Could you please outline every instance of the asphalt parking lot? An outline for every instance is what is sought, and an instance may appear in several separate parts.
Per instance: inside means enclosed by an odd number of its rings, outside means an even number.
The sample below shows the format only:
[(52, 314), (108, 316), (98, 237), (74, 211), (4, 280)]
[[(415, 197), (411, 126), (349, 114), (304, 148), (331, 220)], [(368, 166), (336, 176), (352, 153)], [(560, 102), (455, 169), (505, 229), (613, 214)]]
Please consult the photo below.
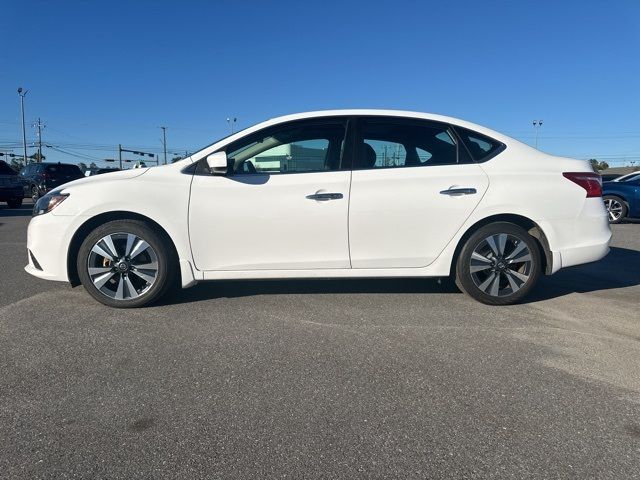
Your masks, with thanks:
[(24, 272), (26, 233), (31, 205), (12, 211), (0, 205), (0, 478), (514, 478), (640, 478), (640, 222), (615, 225), (611, 254), (598, 263), (572, 268), (542, 280), (534, 296), (526, 304), (508, 307), (485, 307), (460, 294), (448, 281), (416, 280), (225, 282), (205, 284), (177, 293), (160, 306), (130, 311), (108, 309), (92, 300), (81, 288), (35, 279)]

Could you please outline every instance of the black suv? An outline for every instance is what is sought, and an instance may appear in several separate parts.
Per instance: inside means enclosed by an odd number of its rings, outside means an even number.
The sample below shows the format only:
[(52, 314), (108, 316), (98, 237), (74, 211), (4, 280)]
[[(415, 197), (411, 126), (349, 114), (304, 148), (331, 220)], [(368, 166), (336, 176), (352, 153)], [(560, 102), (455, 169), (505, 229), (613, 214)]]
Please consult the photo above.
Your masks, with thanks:
[(20, 171), (23, 181), (25, 191), (24, 196), (30, 196), (35, 201), (50, 190), (68, 182), (84, 177), (78, 165), (58, 163), (33, 163), (26, 166)]
[(10, 208), (18, 208), (22, 205), (23, 197), (23, 188), (22, 183), (16, 171), (15, 171), (5, 162), (0, 160), (0, 202), (6, 202)]

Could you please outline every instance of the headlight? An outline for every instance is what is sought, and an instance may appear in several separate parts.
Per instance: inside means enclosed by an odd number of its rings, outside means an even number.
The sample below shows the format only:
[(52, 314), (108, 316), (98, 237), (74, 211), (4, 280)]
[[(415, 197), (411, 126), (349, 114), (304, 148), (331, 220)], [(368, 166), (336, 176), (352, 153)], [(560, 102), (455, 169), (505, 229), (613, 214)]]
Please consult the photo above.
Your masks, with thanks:
[(41, 215), (49, 212), (65, 200), (70, 194), (62, 194), (57, 192), (55, 193), (49, 193), (38, 199), (34, 207), (32, 215), (35, 216)]

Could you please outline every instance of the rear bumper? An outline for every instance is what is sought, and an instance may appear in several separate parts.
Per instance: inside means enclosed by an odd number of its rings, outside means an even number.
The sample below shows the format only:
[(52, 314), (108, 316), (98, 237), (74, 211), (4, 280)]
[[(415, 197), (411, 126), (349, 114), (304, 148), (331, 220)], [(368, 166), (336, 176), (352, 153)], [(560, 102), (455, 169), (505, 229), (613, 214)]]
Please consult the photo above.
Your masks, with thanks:
[(550, 273), (554, 273), (560, 269), (581, 264), (593, 262), (602, 259), (609, 251), (609, 245), (611, 238), (611, 232), (605, 207), (601, 198), (587, 198), (580, 214), (577, 218), (541, 221), (537, 222), (545, 233), (553, 256), (553, 267)]
[(609, 251), (609, 241), (605, 243), (592, 245), (563, 250), (564, 251), (559, 252), (561, 267), (562, 268), (593, 262), (601, 259), (607, 255)]

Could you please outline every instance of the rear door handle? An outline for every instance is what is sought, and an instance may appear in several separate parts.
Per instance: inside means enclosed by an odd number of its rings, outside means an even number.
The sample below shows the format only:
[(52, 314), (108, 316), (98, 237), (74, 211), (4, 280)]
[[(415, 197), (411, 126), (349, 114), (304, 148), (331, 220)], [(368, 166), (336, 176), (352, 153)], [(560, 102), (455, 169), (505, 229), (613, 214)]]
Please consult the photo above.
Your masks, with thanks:
[(449, 189), (441, 191), (440, 190), (440, 194), (454, 196), (464, 195), (475, 194), (478, 192), (475, 188), (449, 188)]
[(314, 193), (316, 194), (307, 195), (306, 198), (308, 199), (320, 201), (325, 201), (341, 199), (343, 198), (343, 194), (341, 193)]

